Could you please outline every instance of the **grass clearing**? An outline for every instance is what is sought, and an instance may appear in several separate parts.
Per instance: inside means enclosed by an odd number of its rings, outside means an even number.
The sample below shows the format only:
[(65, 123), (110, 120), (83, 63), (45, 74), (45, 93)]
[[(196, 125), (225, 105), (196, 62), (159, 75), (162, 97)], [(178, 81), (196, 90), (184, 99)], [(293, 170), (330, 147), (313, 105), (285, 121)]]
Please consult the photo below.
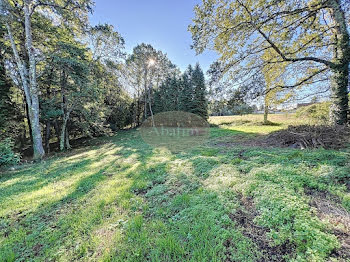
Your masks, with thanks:
[[(137, 131), (123, 131), (113, 137), (100, 139), (103, 143), (76, 150), (67, 155), (53, 157), (41, 163), (23, 165), (12, 171), (3, 172), (0, 177), (0, 261), (346, 261), (350, 258), (349, 249), (350, 229), (348, 223), (350, 207), (349, 177), (350, 163), (349, 151), (277, 149), (241, 146), (219, 148), (214, 144), (223, 140), (249, 140), (261, 134), (266, 134), (293, 122), (292, 116), (271, 115), (271, 120), (276, 123), (282, 122), (286, 124), (267, 126), (260, 125), (260, 116), (244, 116), (238, 126), (236, 121), (242, 117), (211, 118), (210, 122), (218, 126), (211, 128), (211, 137), (207, 144), (193, 150), (174, 154), (164, 148), (153, 149), (143, 142)], [(322, 203), (328, 203), (328, 209), (323, 208)]]

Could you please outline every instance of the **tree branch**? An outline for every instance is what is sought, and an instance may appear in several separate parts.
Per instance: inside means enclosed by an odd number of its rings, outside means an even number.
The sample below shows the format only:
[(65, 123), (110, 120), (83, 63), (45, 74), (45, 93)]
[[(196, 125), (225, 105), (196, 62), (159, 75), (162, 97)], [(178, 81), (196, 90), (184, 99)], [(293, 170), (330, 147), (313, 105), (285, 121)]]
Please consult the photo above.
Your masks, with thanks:
[(286, 62), (294, 62), (307, 61), (311, 61), (323, 64), (330, 68), (334, 68), (335, 64), (329, 61), (320, 58), (312, 57), (307, 57), (295, 58), (287, 57), (278, 47), (261, 29), (261, 27), (259, 27), (254, 23), (252, 14), (251, 13), (247, 6), (244, 4), (239, 0), (236, 1), (245, 9), (247, 13), (250, 17), (250, 21), (251, 23), (262, 37), (266, 40), (281, 58)]
[(286, 86), (279, 85), (272, 88), (274, 89), (279, 88), (286, 89), (295, 88), (307, 83), (310, 80), (314, 77), (328, 70), (328, 68), (324, 68), (322, 69), (317, 71), (311, 75), (303, 79), (297, 83), (293, 85), (284, 85)]

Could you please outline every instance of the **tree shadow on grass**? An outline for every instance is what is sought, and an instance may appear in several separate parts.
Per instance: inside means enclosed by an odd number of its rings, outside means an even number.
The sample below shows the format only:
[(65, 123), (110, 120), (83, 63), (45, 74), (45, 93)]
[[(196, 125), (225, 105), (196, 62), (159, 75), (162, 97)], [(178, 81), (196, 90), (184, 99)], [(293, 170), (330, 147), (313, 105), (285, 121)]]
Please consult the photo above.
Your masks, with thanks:
[[(126, 216), (130, 215), (131, 221), (128, 226), (132, 227), (135, 214), (143, 215), (145, 224), (152, 226), (158, 220), (164, 221), (162, 227), (155, 232), (152, 227), (146, 232), (143, 226), (137, 227), (132, 234), (127, 232), (114, 244), (118, 246), (118, 254), (112, 246), (108, 256), (112, 258), (121, 254), (131, 261), (153, 258), (189, 258), (196, 247), (207, 245), (211, 247), (224, 245), (226, 239), (220, 239), (220, 231), (214, 232), (210, 227), (221, 229), (216, 225), (223, 215), (220, 210), (227, 204), (218, 199), (205, 197), (213, 195), (213, 190), (201, 188), (201, 183), (206, 180), (211, 173), (222, 164), (232, 165), (232, 169), (238, 169), (243, 175), (256, 167), (260, 168), (279, 165), (289, 169), (280, 176), (289, 175), (293, 181), (312, 184), (315, 180), (306, 181), (299, 173), (292, 174), (288, 173), (296, 166), (302, 164), (312, 169), (315, 163), (332, 167), (347, 164), (348, 154), (336, 153), (337, 157), (332, 159), (335, 153), (330, 151), (300, 152), (296, 150), (252, 148), (233, 148), (227, 151), (208, 146), (177, 154), (169, 154), (167, 159), (161, 162), (156, 158), (165, 156), (148, 146), (136, 135), (131, 139), (122, 140), (123, 135), (112, 141), (112, 145), (107, 145), (105, 151), (98, 152), (88, 160), (92, 162), (82, 162), (85, 168), (79, 171), (80, 174), (90, 170), (91, 174), (83, 175), (73, 184), (67, 194), (53, 201), (49, 200), (20, 218), (8, 217), (0, 220), (0, 235), (4, 244), (0, 251), (13, 250), (17, 257), (25, 260), (36, 259), (48, 260), (61, 258), (67, 250), (67, 260), (89, 258), (89, 252), (96, 252), (90, 242), (95, 230), (111, 216), (111, 212), (116, 212), (112, 207), (123, 208), (119, 212)], [(188, 161), (193, 167), (192, 171), (186, 170), (182, 172), (175, 171), (169, 174), (170, 165), (176, 164), (177, 159)], [(54, 179), (48, 177), (46, 183), (51, 184), (62, 176), (72, 177), (78, 174), (65, 174), (70, 171), (63, 165), (55, 167)], [(172, 245), (174, 239), (177, 248), (183, 242), (182, 248), (187, 248), (186, 252), (178, 253), (170, 248), (175, 245), (164, 246), (167, 240)], [(280, 183), (279, 177), (261, 174), (258, 178), (274, 183)], [(247, 241), (240, 233), (235, 233), (236, 240)], [(207, 255), (205, 248), (194, 251), (203, 256)], [(204, 231), (209, 236), (208, 241), (202, 237)], [(94, 164), (98, 164), (93, 171), (89, 167)], [(26, 173), (19, 173), (19, 178), (24, 177)], [(194, 248), (182, 240), (190, 241)], [(11, 193), (7, 191), (8, 197), (3, 200), (11, 198)], [(178, 165), (180, 169), (184, 163), (180, 161)], [(38, 174), (39, 177), (45, 178), (45, 174)], [(206, 216), (212, 212), (216, 213), (212, 216)], [(39, 172), (43, 169), (39, 169), (30, 172)], [(159, 244), (155, 247), (153, 241)], [(253, 255), (246, 250), (247, 254)], [(194, 215), (196, 220), (192, 221)], [(192, 229), (197, 227), (198, 231)]]
[[(76, 158), (71, 151), (68, 156), (63, 156), (63, 158), (53, 158), (39, 164), (32, 164), (28, 167), (22, 167), (21, 170), (17, 171), (8, 172), (0, 177), (0, 203), (7, 200), (5, 199), (10, 196), (14, 197), (18, 194), (27, 193), (39, 190), (52, 183), (58, 183), (70, 177), (79, 169), (81, 174), (84, 171), (89, 171), (89, 167), (94, 163), (103, 160), (108, 154), (110, 150), (116, 149), (116, 145), (110, 144), (103, 148), (103, 152), (99, 152), (97, 155), (89, 156), (77, 154), (81, 158)], [(82, 153), (79, 149), (76, 153)], [(93, 150), (93, 147), (88, 149)], [(11, 182), (12, 180), (16, 182)], [(82, 160), (81, 157), (84, 157)]]
[[(39, 190), (53, 182), (58, 182), (68, 177), (77, 169), (86, 169), (94, 160), (86, 159), (72, 164), (59, 167), (52, 169), (50, 168), (50, 164), (46, 164), (41, 168), (35, 168), (25, 169), (15, 174), (10, 174), (0, 179), (0, 183), (5, 183), (10, 180), (15, 179), (19, 179), (19, 182), (12, 183), (7, 186), (1, 186), (0, 199), (0, 203), (6, 200), (7, 197), (14, 197), (18, 194), (27, 193)], [(43, 170), (47, 170), (49, 169), (51, 170), (48, 172), (42, 172)]]
[[(4, 182), (19, 178), (12, 184), (7, 186), (0, 196), (4, 203), (9, 199), (17, 198), (19, 193), (34, 193), (46, 186), (53, 185), (78, 176), (78, 180), (68, 185), (72, 190), (68, 189), (68, 194), (58, 198), (49, 196), (36, 208), (31, 209), (30, 204), (25, 210), (25, 214), (19, 213), (14, 209), (11, 213), (0, 219), (0, 234), (4, 236), (4, 245), (0, 250), (0, 254), (7, 253), (9, 258), (14, 254), (19, 259), (32, 259), (46, 256), (51, 258), (57, 252), (70, 245), (74, 245), (73, 235), (77, 235), (77, 241), (81, 243), (97, 226), (103, 222), (103, 218), (110, 210), (104, 209), (104, 203), (103, 188), (108, 187), (107, 195), (113, 191), (113, 184), (117, 190), (122, 190), (119, 196), (127, 201), (133, 195), (126, 192), (134, 192), (138, 185), (133, 181), (152, 176), (152, 171), (147, 174), (135, 174), (131, 171), (133, 163), (126, 163), (122, 161), (135, 154), (135, 162), (140, 162), (140, 168), (144, 169), (148, 160), (152, 155), (152, 151), (149, 147), (133, 148), (128, 142), (116, 143), (108, 146), (106, 150), (86, 159), (75, 161), (68, 166), (60, 161), (60, 165), (50, 170), (49, 167), (55, 164), (55, 160), (35, 168), (24, 169), (14, 174), (9, 174), (2, 178)], [(91, 172), (90, 165), (97, 165), (95, 173), (85, 175), (86, 172)], [(28, 171), (33, 175), (33, 179), (26, 181), (19, 181), (29, 175)], [(25, 232), (25, 235), (18, 235), (18, 232)], [(43, 173), (45, 169), (49, 171)], [(104, 161), (106, 157), (110, 158)], [(117, 188), (119, 186), (123, 189)]]

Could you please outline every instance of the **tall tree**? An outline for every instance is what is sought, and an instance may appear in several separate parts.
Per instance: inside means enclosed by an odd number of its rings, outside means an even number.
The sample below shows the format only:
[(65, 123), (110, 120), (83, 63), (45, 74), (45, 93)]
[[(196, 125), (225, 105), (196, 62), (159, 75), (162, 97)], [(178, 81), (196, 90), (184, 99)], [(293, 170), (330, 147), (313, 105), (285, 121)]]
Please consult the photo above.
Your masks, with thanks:
[(95, 93), (94, 85), (89, 85), (89, 62), (86, 55), (87, 50), (76, 42), (72, 40), (68, 42), (60, 42), (57, 51), (52, 55), (55, 66), (55, 78), (59, 87), (60, 100), (60, 106), (62, 117), (62, 122), (60, 138), (60, 150), (66, 149), (70, 149), (68, 123), (70, 119), (71, 115), (74, 111), (83, 111), (89, 101), (91, 101), (93, 97), (98, 97)]
[(206, 119), (208, 118), (208, 110), (207, 95), (205, 79), (204, 74), (198, 63), (197, 63), (193, 72), (192, 77), (193, 91), (194, 89), (193, 103), (192, 101), (193, 106), (192, 113), (196, 114)]
[(190, 64), (187, 70), (183, 73), (181, 77), (176, 74), (168, 77), (155, 92), (154, 107), (156, 112), (175, 111), (183, 111), (196, 114), (206, 119), (208, 116), (208, 107), (205, 80), (203, 72), (198, 63), (194, 70)]
[(114, 131), (119, 128), (121, 128), (130, 123), (130, 109), (131, 103), (130, 98), (125, 89), (122, 83), (123, 63), (125, 59), (124, 44), (125, 42), (123, 38), (115, 29), (112, 25), (104, 24), (99, 24), (89, 29), (88, 34), (87, 33), (88, 45), (91, 50), (93, 63), (90, 63), (92, 78), (92, 80), (98, 89), (101, 97), (103, 97), (102, 101), (97, 105), (95, 109), (100, 111), (99, 115), (101, 120), (104, 118), (105, 123)]
[[(23, 89), (28, 110), (33, 142), (34, 159), (39, 159), (43, 157), (45, 153), (42, 143), (42, 138), (40, 122), (40, 110), (39, 99), (40, 89), (38, 85), (38, 59), (45, 60), (43, 49), (45, 45), (40, 40), (40, 36), (45, 35), (45, 30), (40, 30), (36, 27), (36, 21), (44, 18), (51, 21), (47, 25), (53, 27), (59, 24), (64, 27), (70, 26), (72, 32), (77, 29), (78, 25), (83, 25), (87, 17), (87, 13), (90, 9), (90, 0), (57, 1), (45, 0), (44, 1), (32, 0), (16, 1), (4, 0), (0, 2), (1, 19), (5, 22), (7, 30), (7, 35), (10, 41), (14, 60), (19, 77), (18, 81)], [(72, 33), (72, 38), (78, 35)], [(45, 41), (50, 37), (46, 35)], [(53, 15), (46, 15), (49, 13)]]
[[(39, 118), (39, 91), (37, 85), (36, 59), (32, 36), (32, 27), (31, 20), (32, 12), (31, 1), (25, 0), (22, 9), (24, 16), (24, 30), (25, 34), (24, 43), (25, 48), (28, 59), (28, 65), (20, 56), (14, 36), (10, 20), (5, 18), (5, 23), (13, 52), (23, 89), (25, 94), (29, 115), (33, 140), (34, 159), (41, 159), (45, 154), (42, 142), (41, 129)], [(10, 11), (12, 9), (9, 3), (3, 3), (2, 10), (7, 7), (5, 14), (8, 18), (13, 15)]]
[[(194, 22), (190, 27), (193, 37), (195, 48), (199, 54), (207, 48), (215, 49), (220, 55), (223, 73), (230, 73), (236, 80), (245, 81), (250, 78), (262, 68), (274, 63), (285, 64), (289, 79), (277, 87), (290, 89), (302, 86), (314, 86), (323, 82), (330, 83), (332, 106), (331, 114), (333, 124), (343, 124), (347, 123), (348, 105), (349, 65), (350, 59), (349, 31), (349, 13), (350, 3), (346, 0), (284, 0), (280, 1), (268, 0), (251, 0), (247, 1), (235, 0), (203, 0), (203, 4), (195, 8), (196, 16)], [(267, 61), (261, 61), (259, 58), (266, 49), (277, 54)]]
[(182, 92), (181, 97), (182, 105), (182, 110), (186, 112), (192, 112), (195, 106), (193, 103), (194, 93), (195, 92), (193, 83), (192, 79), (193, 75), (193, 69), (192, 65), (187, 66), (187, 70), (183, 73), (182, 78)]
[[(143, 119), (144, 119), (153, 114), (152, 112), (153, 96), (154, 90), (158, 88), (167, 78), (174, 73), (178, 72), (178, 70), (174, 64), (169, 60), (167, 56), (160, 51), (158, 51), (148, 44), (143, 43), (135, 47), (132, 54), (126, 60), (125, 74), (127, 77), (127, 83), (131, 86), (132, 92), (135, 97), (139, 109), (137, 113), (136, 112), (138, 120), (142, 111)], [(141, 110), (141, 103), (143, 108)]]

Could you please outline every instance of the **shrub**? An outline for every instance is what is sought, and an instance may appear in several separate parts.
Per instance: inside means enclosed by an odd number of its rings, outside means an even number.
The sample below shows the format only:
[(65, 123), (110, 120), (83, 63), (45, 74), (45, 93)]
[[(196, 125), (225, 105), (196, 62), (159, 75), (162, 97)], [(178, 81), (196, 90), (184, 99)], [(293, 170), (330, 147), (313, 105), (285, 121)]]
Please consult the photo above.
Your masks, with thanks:
[(9, 138), (3, 139), (5, 140), (0, 141), (0, 167), (6, 166), (13, 165), (18, 163), (20, 159), (19, 155), (17, 154), (13, 151), (14, 144)]
[(317, 103), (312, 105), (306, 106), (299, 108), (296, 112), (296, 116), (299, 117), (304, 117), (309, 119), (313, 122), (320, 124), (325, 124), (329, 122), (330, 107), (331, 103), (329, 102), (323, 102), (321, 103)]

